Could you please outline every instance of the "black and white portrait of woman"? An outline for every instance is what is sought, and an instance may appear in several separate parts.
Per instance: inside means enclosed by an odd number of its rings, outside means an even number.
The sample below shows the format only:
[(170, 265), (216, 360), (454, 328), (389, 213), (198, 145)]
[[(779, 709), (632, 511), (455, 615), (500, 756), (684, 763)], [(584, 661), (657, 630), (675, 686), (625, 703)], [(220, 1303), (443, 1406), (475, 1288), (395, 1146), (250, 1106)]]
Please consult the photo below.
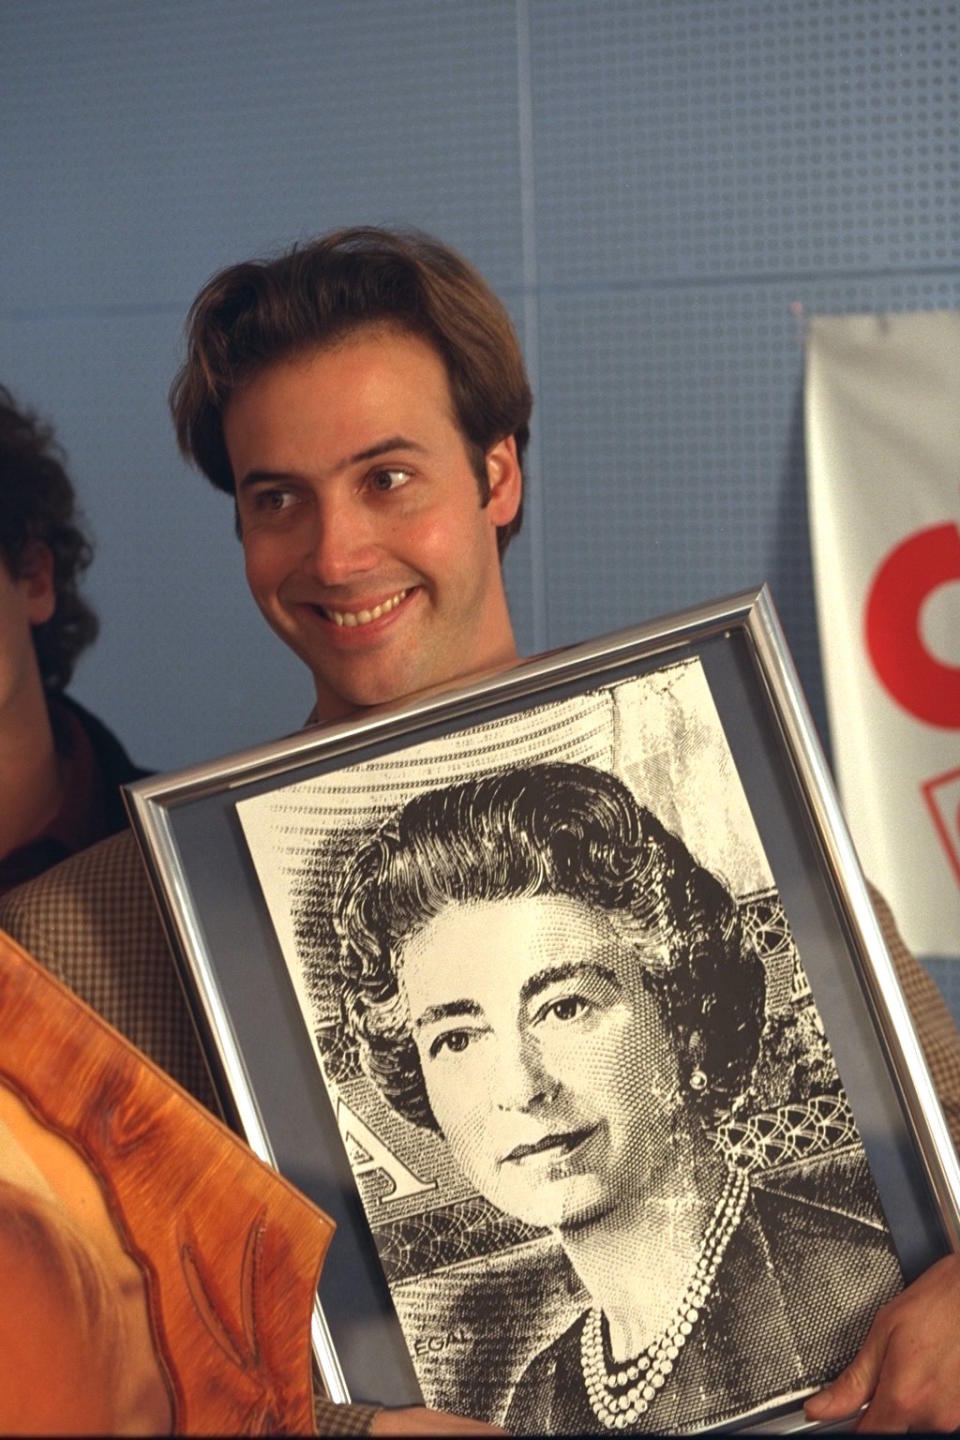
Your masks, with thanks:
[[(509, 1431), (555, 1433), (617, 1428), (689, 1429), (741, 1415), (761, 1402), (807, 1390), (854, 1353), (878, 1303), (899, 1286), (898, 1266), (882, 1229), (827, 1202), (849, 1176), (804, 1174), (805, 1193), (751, 1192), (748, 1171), (731, 1163), (715, 1140), (717, 1122), (734, 1111), (751, 1084), (764, 1018), (764, 966), (742, 943), (739, 911), (731, 896), (615, 777), (583, 765), (527, 766), (428, 792), (412, 800), (370, 839), (344, 877), (337, 903), (347, 1026), (359, 1043), (362, 1067), (393, 1106), (416, 1125), (439, 1132), (476, 1190), (501, 1211), (553, 1233), (590, 1299), (582, 1314), (528, 1363), (516, 1383), (503, 1421)], [(824, 1311), (825, 1272), (844, 1274), (850, 1293)]]
[(699, 665), (529, 712), (519, 728), (497, 722), (461, 731), (444, 750), (433, 742), (293, 788), (283, 800), (248, 802), (241, 816), (426, 1403), (534, 1434), (692, 1430), (760, 1415), (817, 1387), (852, 1359), (877, 1309), (903, 1282), (852, 1116)]

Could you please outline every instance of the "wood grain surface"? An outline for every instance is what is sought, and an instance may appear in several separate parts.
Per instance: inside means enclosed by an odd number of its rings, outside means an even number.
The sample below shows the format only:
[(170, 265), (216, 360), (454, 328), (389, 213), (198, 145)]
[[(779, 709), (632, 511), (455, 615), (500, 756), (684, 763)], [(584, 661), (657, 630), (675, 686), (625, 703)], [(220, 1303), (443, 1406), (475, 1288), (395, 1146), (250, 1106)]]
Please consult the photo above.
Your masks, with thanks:
[(156, 1358), (169, 1389), (174, 1431), (195, 1434), (314, 1433), (309, 1321), (320, 1270), (334, 1224), (290, 1184), (258, 1160), (243, 1143), (0, 931), (0, 1081), (47, 1131), (67, 1142), (94, 1175), (121, 1244), (142, 1270)]

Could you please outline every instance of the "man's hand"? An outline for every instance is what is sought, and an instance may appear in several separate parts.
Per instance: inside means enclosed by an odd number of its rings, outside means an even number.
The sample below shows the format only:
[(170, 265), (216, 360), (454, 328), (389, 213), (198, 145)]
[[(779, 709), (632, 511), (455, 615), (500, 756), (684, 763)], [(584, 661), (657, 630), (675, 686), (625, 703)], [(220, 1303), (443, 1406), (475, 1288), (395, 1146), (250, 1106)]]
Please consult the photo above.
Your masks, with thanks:
[(854, 1429), (861, 1432), (950, 1431), (960, 1428), (960, 1255), (953, 1254), (940, 1260), (893, 1300), (879, 1310), (859, 1354), (832, 1383), (805, 1403), (807, 1418), (823, 1422), (854, 1416), (862, 1406), (868, 1405)]
[(382, 1409), (373, 1419), (370, 1430), (371, 1435), (396, 1437), (426, 1435), (449, 1436), (488, 1435), (501, 1435), (505, 1433), (498, 1427), (477, 1421), (420, 1407), (405, 1409)]

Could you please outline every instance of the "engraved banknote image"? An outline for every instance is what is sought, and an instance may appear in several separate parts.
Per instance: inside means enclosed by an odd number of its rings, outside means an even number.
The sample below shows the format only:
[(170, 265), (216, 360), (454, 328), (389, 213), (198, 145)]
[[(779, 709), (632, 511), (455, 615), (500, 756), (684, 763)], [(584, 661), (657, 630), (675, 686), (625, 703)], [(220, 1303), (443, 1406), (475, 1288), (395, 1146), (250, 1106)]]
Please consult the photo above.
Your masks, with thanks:
[(852, 1358), (878, 1305), (902, 1286), (900, 1270), (839, 1078), (701, 667), (695, 660), (357, 765), (238, 807), (351, 1163), (404, 1336), (428, 1404), (495, 1421), (516, 1432), (687, 1431), (755, 1415), (816, 1387)]

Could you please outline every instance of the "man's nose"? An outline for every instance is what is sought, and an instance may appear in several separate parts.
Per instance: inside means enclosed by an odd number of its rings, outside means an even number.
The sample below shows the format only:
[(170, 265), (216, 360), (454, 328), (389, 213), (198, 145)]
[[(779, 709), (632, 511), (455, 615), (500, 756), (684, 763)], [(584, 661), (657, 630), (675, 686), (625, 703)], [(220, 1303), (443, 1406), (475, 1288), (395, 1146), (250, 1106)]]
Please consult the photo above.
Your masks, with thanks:
[(351, 505), (347, 499), (330, 499), (316, 510), (306, 558), (312, 571), (324, 586), (341, 585), (375, 567), (379, 557), (379, 549), (368, 518), (364, 515), (362, 506)]
[(559, 1083), (546, 1067), (536, 1042), (530, 1036), (521, 1036), (511, 1045), (501, 1050), (494, 1079), (494, 1093), (497, 1106), (502, 1110), (535, 1110), (553, 1099), (558, 1091)]

